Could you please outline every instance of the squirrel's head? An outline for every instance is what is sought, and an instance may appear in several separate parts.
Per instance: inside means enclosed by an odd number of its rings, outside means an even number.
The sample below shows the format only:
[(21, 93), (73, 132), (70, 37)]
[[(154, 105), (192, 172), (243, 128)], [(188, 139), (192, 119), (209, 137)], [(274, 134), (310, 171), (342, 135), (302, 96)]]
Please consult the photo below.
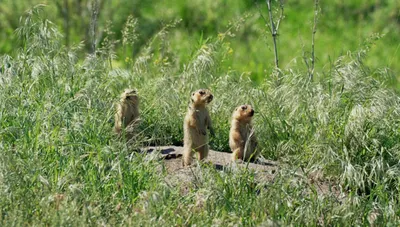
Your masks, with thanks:
[(255, 112), (251, 105), (242, 105), (235, 108), (235, 109), (233, 113), (233, 118), (239, 121), (243, 121), (250, 122)]
[(121, 95), (121, 101), (126, 102), (128, 102), (137, 103), (138, 101), (137, 91), (134, 89), (125, 89), (123, 93)]
[(196, 105), (205, 105), (209, 103), (213, 100), (213, 96), (210, 90), (206, 89), (199, 89), (191, 94), (191, 102)]

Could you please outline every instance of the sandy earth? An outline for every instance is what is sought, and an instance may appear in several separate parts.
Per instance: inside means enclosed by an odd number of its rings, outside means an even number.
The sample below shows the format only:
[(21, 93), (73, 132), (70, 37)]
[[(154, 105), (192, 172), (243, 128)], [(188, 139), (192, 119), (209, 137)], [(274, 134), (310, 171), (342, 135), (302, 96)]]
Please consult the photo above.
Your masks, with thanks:
[[(160, 146), (158, 147), (150, 147), (142, 148), (142, 151), (154, 155), (161, 156), (164, 161), (164, 166), (168, 174), (165, 179), (166, 183), (172, 186), (182, 186), (194, 183), (202, 176), (201, 166), (198, 165), (196, 161), (192, 166), (184, 168), (181, 163), (183, 147), (173, 146)], [(210, 150), (207, 158), (205, 162), (210, 165), (213, 165), (216, 170), (223, 171), (234, 171), (243, 168), (247, 168), (254, 172), (256, 181), (262, 184), (273, 182), (275, 176), (279, 169), (279, 163), (274, 161), (267, 160), (259, 161), (256, 163), (231, 163), (231, 154), (229, 153)], [(336, 185), (332, 185), (330, 182), (323, 180), (320, 173), (314, 173), (305, 177), (300, 170), (294, 175), (297, 175), (299, 180), (302, 175), (307, 180), (309, 184), (314, 186), (318, 194), (324, 194), (333, 193), (338, 199), (343, 198)]]
[[(183, 149), (183, 147), (171, 146), (162, 146), (158, 147), (150, 147), (142, 149), (148, 153), (159, 152), (165, 161), (166, 168), (169, 173), (173, 173), (181, 169), (186, 169), (182, 167), (181, 160)], [(228, 167), (232, 166), (231, 159), (231, 155), (230, 153), (214, 151), (215, 150), (210, 150), (207, 159), (206, 157), (206, 162), (212, 163), (216, 169), (221, 170)], [(248, 168), (256, 170), (262, 172), (269, 172), (267, 173), (275, 172), (278, 166), (276, 162), (267, 160), (258, 164), (252, 163), (248, 163)], [(237, 164), (238, 167), (246, 167), (247, 163), (243, 163), (241, 164)]]

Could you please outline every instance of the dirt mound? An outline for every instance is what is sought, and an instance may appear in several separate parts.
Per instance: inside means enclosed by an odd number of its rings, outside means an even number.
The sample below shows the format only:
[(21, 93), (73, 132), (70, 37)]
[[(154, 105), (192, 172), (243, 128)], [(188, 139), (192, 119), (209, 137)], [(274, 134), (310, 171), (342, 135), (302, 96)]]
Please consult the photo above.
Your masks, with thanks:
[[(207, 159), (206, 157), (206, 162), (210, 162), (214, 165), (216, 169), (221, 170), (225, 168), (232, 167), (234, 166), (238, 168), (246, 168), (253, 169), (257, 171), (262, 172), (273, 174), (277, 168), (277, 163), (273, 161), (266, 160), (255, 163), (244, 163), (246, 162), (232, 164), (231, 159), (231, 154), (229, 153), (210, 150)], [(158, 152), (162, 157), (165, 161), (165, 165), (167, 169), (168, 173), (173, 173), (178, 170), (183, 169), (181, 159), (183, 152), (183, 147), (171, 146), (162, 146), (158, 147), (149, 147), (142, 150), (148, 153)]]
[[(182, 167), (182, 161), (183, 147), (173, 146), (161, 146), (157, 147), (150, 147), (142, 148), (143, 152), (160, 157), (164, 160), (164, 166), (168, 174), (165, 179), (166, 183), (172, 186), (181, 186), (183, 191), (185, 191), (185, 186), (194, 183), (204, 176), (201, 166), (196, 162), (189, 167)], [(255, 163), (237, 162), (235, 163), (231, 161), (231, 153), (221, 152), (210, 150), (207, 158), (204, 163), (207, 165), (211, 165), (216, 169), (222, 171), (237, 171), (243, 168), (246, 168), (254, 172), (256, 181), (263, 184), (272, 182), (279, 169), (279, 163), (274, 161), (266, 160), (259, 160)], [(296, 174), (295, 178), (308, 178), (309, 184), (314, 186), (318, 194), (325, 194), (333, 192), (338, 198), (341, 197), (338, 189), (329, 182), (322, 179), (322, 173), (313, 173), (305, 177), (303, 173), (299, 170)]]
[[(166, 183), (172, 186), (176, 186), (178, 185), (182, 186), (194, 183), (204, 176), (199, 165), (196, 161), (189, 167), (182, 167), (182, 161), (183, 147), (171, 146), (163, 146), (159, 147), (151, 147), (143, 148), (142, 151), (151, 154), (159, 156), (164, 160), (164, 165), (168, 174), (165, 179)], [(206, 165), (212, 165), (216, 170), (225, 171), (236, 171), (242, 168), (247, 168), (254, 171), (257, 182), (268, 182), (272, 181), (278, 168), (277, 163), (272, 161), (260, 161), (257, 163), (231, 163), (231, 154), (229, 153), (210, 150), (207, 158), (204, 163)]]

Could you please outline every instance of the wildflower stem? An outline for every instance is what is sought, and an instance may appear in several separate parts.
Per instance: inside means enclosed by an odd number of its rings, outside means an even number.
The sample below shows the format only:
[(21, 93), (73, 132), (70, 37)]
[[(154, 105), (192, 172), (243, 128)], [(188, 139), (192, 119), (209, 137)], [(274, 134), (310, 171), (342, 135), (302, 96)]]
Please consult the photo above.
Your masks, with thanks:
[(311, 69), (309, 69), (309, 78), (311, 82), (313, 79), (315, 64), (315, 37), (317, 25), (318, 20), (319, 8), (319, 0), (315, 0), (314, 3), (314, 14), (313, 27), (312, 34), (311, 53)]
[(273, 40), (274, 46), (275, 65), (276, 68), (279, 68), (279, 62), (277, 46), (276, 41), (277, 32), (275, 26), (273, 19), (271, 7), (271, 0), (266, 0), (266, 1), (268, 8), (270, 24), (270, 28)]

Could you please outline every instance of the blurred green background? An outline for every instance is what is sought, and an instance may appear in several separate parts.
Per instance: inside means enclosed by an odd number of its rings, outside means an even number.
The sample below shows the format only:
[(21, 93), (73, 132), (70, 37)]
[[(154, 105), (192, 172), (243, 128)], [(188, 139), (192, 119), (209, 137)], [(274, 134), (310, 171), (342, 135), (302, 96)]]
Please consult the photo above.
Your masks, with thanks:
[[(243, 20), (242, 26), (238, 27), (234, 37), (229, 37), (229, 56), (222, 66), (224, 70), (243, 72), (257, 83), (269, 74), (274, 67), (274, 60), (272, 39), (261, 13), (268, 19), (268, 11), (265, 1), (241, 0), (232, 1), (224, 0), (172, 0), (168, 1), (158, 0), (98, 0), (98, 19), (96, 33), (96, 42), (100, 44), (105, 35), (104, 31), (108, 20), (112, 22), (111, 29), (116, 40), (121, 40), (121, 33), (128, 16), (131, 15), (138, 20), (137, 31), (139, 35), (132, 50), (123, 50), (121, 42), (115, 45), (116, 56), (115, 61), (118, 66), (123, 66), (128, 51), (130, 58), (134, 58), (152, 37), (156, 33), (166, 24), (178, 19), (182, 20), (169, 34), (169, 47), (178, 56), (174, 56), (177, 62), (183, 62), (209, 37), (216, 37), (227, 30), (229, 26)], [(320, 11), (315, 40), (316, 73), (329, 68), (332, 62), (348, 51), (354, 51), (376, 32), (384, 36), (372, 46), (364, 64), (374, 69), (389, 67), (393, 76), (392, 85), (398, 87), (398, 80), (400, 69), (400, 0), (349, 0), (320, 1)], [(72, 46), (84, 41), (86, 51), (90, 52), (90, 27), (94, 0), (59, 0), (55, 1), (25, 0), (1, 0), (0, 5), (0, 54), (10, 54), (21, 45), (15, 37), (14, 32), (20, 23), (19, 18), (28, 9), (39, 3), (48, 4), (42, 16), (56, 24), (63, 33), (65, 45)], [(310, 54), (314, 6), (314, 1), (305, 1), (285, 0), (284, 5), (284, 17), (279, 28), (278, 45), (280, 68), (288, 69), (295, 65), (306, 68), (303, 57), (309, 58)], [(276, 19), (279, 14), (279, 2), (273, 0), (273, 13)]]

